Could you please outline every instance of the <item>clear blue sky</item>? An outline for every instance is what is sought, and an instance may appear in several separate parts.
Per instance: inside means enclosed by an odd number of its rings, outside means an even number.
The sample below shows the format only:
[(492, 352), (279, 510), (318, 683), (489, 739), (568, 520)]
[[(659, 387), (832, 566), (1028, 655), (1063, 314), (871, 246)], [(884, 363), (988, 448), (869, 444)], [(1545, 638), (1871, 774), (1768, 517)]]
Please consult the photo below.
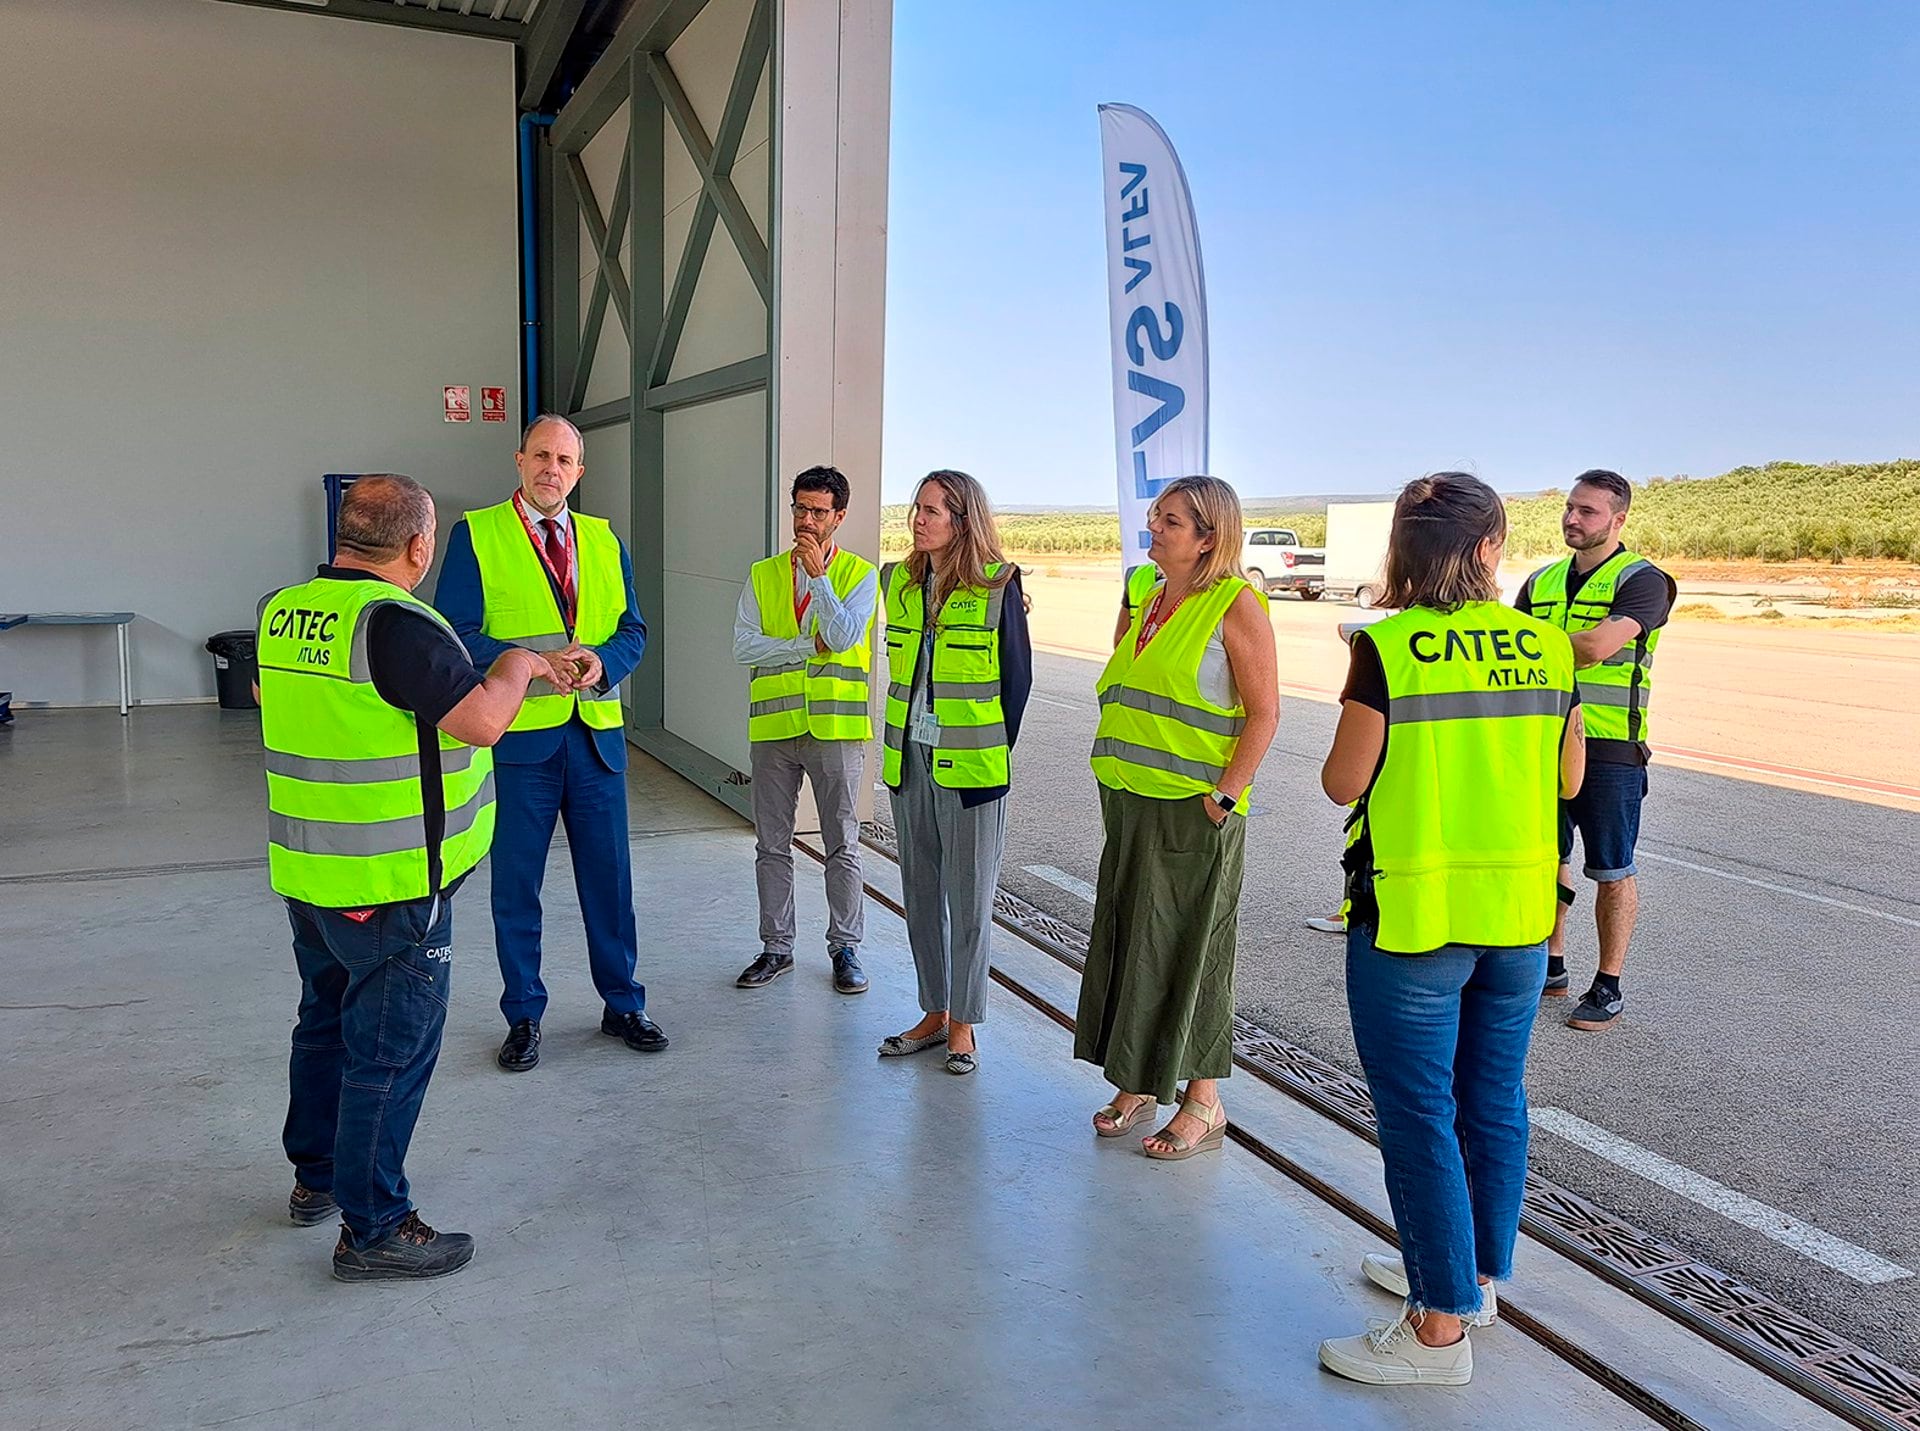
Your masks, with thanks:
[(1764, 460), (1872, 460), (1920, 454), (1920, 3), (1489, 3), (1410, 4), (1204, 3), (1126, 7), (1095, 3), (897, 0), (895, 18), (884, 491), (898, 501), (930, 466), (960, 466), (981, 478), (999, 503), (1111, 503), (1115, 489), (1096, 103), (1129, 101), (1156, 116), (1178, 147), (1194, 193), (1211, 303), (1213, 468), (1249, 495), (1384, 491), (1427, 469), (1463, 465), (1511, 492), (1556, 485), (1584, 467), (1698, 476)]

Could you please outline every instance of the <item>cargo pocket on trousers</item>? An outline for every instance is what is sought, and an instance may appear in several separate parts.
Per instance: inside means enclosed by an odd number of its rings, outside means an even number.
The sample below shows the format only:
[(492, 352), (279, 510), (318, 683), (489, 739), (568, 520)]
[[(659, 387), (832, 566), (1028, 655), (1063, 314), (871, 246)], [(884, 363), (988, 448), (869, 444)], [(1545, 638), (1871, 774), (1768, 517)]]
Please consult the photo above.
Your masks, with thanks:
[(452, 948), (422, 944), (407, 947), (389, 956), (384, 973), (382, 1018), (375, 1056), (376, 1062), (395, 1069), (409, 1067), (438, 1049), (449, 1001)]

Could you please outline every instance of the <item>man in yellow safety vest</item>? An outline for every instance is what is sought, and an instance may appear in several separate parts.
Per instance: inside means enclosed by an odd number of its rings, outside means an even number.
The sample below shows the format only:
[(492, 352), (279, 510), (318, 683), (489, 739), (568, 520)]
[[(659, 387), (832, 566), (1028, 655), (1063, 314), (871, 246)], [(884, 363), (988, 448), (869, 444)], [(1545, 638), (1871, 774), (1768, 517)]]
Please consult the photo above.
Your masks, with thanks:
[(290, 1063), (290, 1101), (282, 1141), (296, 1172), (289, 1216), (304, 1227), (341, 1217), (333, 1274), (344, 1281), (426, 1278), (458, 1271), (474, 1254), (470, 1235), (437, 1232), (420, 1220), (407, 1195), (403, 1160), (439, 1051), (451, 973), (453, 895), (491, 844), (496, 810), (490, 750), (519, 712), (529, 682), (547, 667), (528, 651), (505, 649), (483, 675), (442, 616), (412, 594), (434, 560), (435, 518), (431, 497), (409, 477), (362, 476), (348, 489), (337, 516), (335, 560), (308, 581), (274, 592), (261, 602), (258, 627), (259, 697), (268, 782), (270, 880), (288, 907), (302, 992)]
[(835, 990), (846, 995), (864, 993), (869, 985), (856, 954), (864, 932), (857, 804), (872, 727), (870, 709), (872, 645), (878, 586), (874, 564), (835, 544), (851, 498), (847, 478), (832, 466), (815, 466), (795, 477), (790, 496), (794, 546), (755, 563), (738, 602), (733, 657), (751, 670), (748, 731), (751, 754), (751, 803), (756, 835), (756, 878), (762, 951), (735, 981), (742, 988), (762, 988), (793, 967), (795, 932), (792, 843), (802, 776), (811, 784), (827, 849), (825, 878), (830, 913), (826, 939)]
[(1572, 1029), (1600, 1031), (1616, 1024), (1622, 1008), (1620, 979), (1637, 915), (1636, 846), (1647, 783), (1649, 714), (1655, 653), (1678, 592), (1672, 577), (1620, 541), (1632, 498), (1632, 486), (1617, 473), (1594, 468), (1575, 479), (1563, 512), (1563, 537), (1572, 554), (1530, 575), (1519, 593), (1515, 605), (1570, 634), (1586, 725), (1588, 760), (1586, 779), (1575, 798), (1562, 804), (1560, 822), (1561, 904), (1550, 944), (1544, 994), (1563, 997), (1570, 989), (1564, 958), (1566, 911), (1572, 899), (1571, 851), (1576, 828), (1584, 844), (1586, 877), (1595, 882), (1599, 957), (1594, 983), (1566, 1021)]
[(581, 435), (568, 419), (548, 413), (531, 422), (514, 457), (521, 485), (507, 501), (468, 514), (452, 531), (434, 601), (480, 660), (515, 646), (538, 654), (548, 666), (496, 751), (500, 828), (491, 869), (492, 912), (508, 1034), (496, 1058), (500, 1068), (517, 1073), (538, 1065), (547, 992), (540, 978), (542, 925), (540, 893), (556, 820), (564, 817), (593, 981), (603, 1003), (600, 1031), (643, 1053), (665, 1049), (668, 1038), (646, 1011), (646, 988), (639, 982), (625, 774), (628, 760), (619, 685), (640, 662), (648, 634), (635, 597), (629, 551), (605, 519), (569, 510), (566, 500), (583, 475)]

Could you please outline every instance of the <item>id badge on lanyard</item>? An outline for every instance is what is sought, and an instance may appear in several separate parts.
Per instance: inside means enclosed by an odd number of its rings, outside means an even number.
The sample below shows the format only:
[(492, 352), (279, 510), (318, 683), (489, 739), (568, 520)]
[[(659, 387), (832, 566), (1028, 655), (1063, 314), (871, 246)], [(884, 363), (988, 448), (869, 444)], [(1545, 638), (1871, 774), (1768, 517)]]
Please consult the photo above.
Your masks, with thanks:
[(920, 674), (923, 680), (924, 704), (912, 712), (909, 734), (914, 743), (934, 747), (939, 743), (939, 724), (933, 703), (933, 670), (935, 635), (932, 614), (932, 581), (930, 573), (923, 591), (924, 628), (920, 658)]

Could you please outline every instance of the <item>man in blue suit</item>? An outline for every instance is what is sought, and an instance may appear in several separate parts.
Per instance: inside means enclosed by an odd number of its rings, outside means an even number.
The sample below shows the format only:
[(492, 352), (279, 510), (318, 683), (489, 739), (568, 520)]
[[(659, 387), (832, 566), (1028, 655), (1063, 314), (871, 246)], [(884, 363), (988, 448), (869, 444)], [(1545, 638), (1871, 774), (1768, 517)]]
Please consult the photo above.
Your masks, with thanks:
[(541, 979), (541, 888), (556, 817), (565, 822), (594, 983), (604, 1002), (601, 1031), (644, 1053), (666, 1049), (668, 1038), (645, 1012), (646, 991), (638, 979), (625, 776), (627, 755), (618, 687), (642, 658), (648, 632), (634, 594), (630, 554), (605, 520), (569, 511), (565, 502), (583, 473), (581, 434), (565, 417), (543, 414), (528, 427), (515, 458), (521, 485), (508, 501), (467, 514), (450, 534), (434, 602), (483, 668), (511, 645), (532, 650), (548, 667), (494, 751), (497, 807), (491, 886), (496, 948), (504, 985), (500, 1006), (510, 1028), (497, 1060), (509, 1072), (536, 1067), (547, 994)]

